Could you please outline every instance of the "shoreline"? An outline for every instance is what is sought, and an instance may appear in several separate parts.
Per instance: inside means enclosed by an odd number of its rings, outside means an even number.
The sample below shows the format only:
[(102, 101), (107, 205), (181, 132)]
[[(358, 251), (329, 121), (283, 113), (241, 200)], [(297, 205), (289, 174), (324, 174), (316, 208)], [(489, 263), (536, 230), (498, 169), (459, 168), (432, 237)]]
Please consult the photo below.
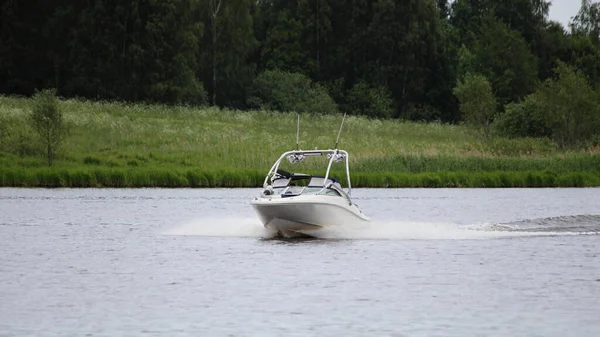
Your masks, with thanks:
[[(148, 187), (197, 188), (224, 187), (228, 188), (261, 187), (268, 170), (276, 159), (296, 142), (297, 114), (257, 110), (245, 112), (205, 107), (200, 108), (71, 100), (61, 100), (59, 104), (70, 132), (56, 155), (52, 167), (47, 166), (44, 149), (27, 123), (33, 102), (29, 99), (0, 95), (0, 116), (5, 132), (0, 135), (0, 187), (107, 187), (144, 188)], [(531, 138), (511, 139), (495, 136), (483, 139), (467, 126), (436, 123), (427, 124), (402, 120), (386, 120), (370, 119), (363, 116), (348, 116), (345, 120), (340, 147), (350, 153), (350, 168), (353, 187), (400, 188), (587, 187), (600, 187), (600, 146), (577, 149), (562, 149), (548, 139)], [(299, 141), (301, 148), (331, 149), (340, 125), (340, 116), (303, 114), (301, 119)], [(305, 173), (323, 174), (323, 162), (313, 161), (304, 163), (300, 170)], [(337, 166), (331, 173), (339, 178), (344, 168)]]
[[(264, 180), (264, 173), (257, 171), (205, 171), (189, 169), (153, 169), (149, 170), (96, 168), (90, 169), (44, 168), (0, 168), (0, 187), (45, 188), (261, 188)], [(544, 171), (444, 172), (403, 173), (399, 172), (356, 172), (351, 174), (353, 188), (515, 188), (600, 187), (600, 172), (592, 171), (557, 173), (548, 170)]]

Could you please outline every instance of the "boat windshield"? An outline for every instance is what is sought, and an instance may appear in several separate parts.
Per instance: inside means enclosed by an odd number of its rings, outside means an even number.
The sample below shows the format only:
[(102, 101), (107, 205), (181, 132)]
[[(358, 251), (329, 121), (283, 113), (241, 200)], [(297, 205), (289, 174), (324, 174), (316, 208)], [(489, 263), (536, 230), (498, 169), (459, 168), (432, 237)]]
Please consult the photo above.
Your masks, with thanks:
[(273, 188), (277, 188), (289, 186), (288, 185), (291, 179), (287, 178), (280, 178), (273, 181)]
[(321, 187), (321, 188), (327, 184), (328, 183), (334, 183), (338, 182), (338, 180), (334, 178), (328, 178), (326, 181), (325, 177), (312, 177), (308, 185), (310, 187)]
[(302, 174), (293, 175), (289, 178), (279, 178), (272, 181), (273, 194), (280, 194), (284, 196), (293, 196), (303, 194), (316, 194), (322, 191), (322, 195), (341, 196), (339, 192), (332, 188), (322, 189), (329, 184), (333, 184), (337, 187), (341, 189), (341, 187), (338, 180), (334, 178), (325, 179), (324, 177), (314, 177)]
[[(331, 178), (325, 179), (325, 177), (320, 177), (312, 177), (306, 189), (301, 194), (315, 194), (323, 190), (323, 186), (324, 187), (330, 184), (334, 184), (340, 187), (339, 182), (336, 178)], [(321, 194), (335, 196), (341, 196), (335, 189), (327, 188)]]

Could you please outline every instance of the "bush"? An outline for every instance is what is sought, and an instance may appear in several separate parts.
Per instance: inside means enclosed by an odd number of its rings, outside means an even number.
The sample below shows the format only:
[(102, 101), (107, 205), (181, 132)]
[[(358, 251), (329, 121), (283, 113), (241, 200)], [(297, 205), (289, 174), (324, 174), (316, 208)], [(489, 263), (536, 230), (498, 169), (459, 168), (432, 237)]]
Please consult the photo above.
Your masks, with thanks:
[(469, 124), (481, 129), (486, 137), (489, 136), (490, 126), (496, 110), (496, 99), (492, 91), (491, 85), (487, 78), (478, 74), (466, 74), (464, 81), (459, 81), (457, 86), (454, 90), (454, 94), (458, 99), (460, 103), (460, 109), (463, 119)]
[(63, 118), (63, 114), (59, 107), (55, 89), (49, 89), (41, 91), (36, 91), (33, 100), (33, 108), (31, 112), (30, 119), (31, 126), (39, 136), (46, 151), (48, 163), (48, 167), (52, 165), (55, 154), (58, 148), (66, 135), (66, 129)]
[(531, 97), (527, 97), (522, 103), (512, 103), (505, 106), (505, 112), (494, 120), (494, 129), (501, 135), (510, 138), (523, 138), (527, 137), (542, 138), (551, 136), (551, 131), (547, 127), (544, 118), (544, 113)]
[(521, 103), (507, 105), (505, 114), (496, 121), (495, 127), (501, 135), (512, 137), (549, 137), (562, 147), (579, 145), (584, 146), (592, 144), (600, 129), (600, 95), (591, 87), (582, 73), (571, 68), (563, 63), (559, 63), (559, 65), (555, 70), (557, 74), (557, 79), (549, 79), (534, 93), (530, 95)]
[(259, 75), (254, 82), (253, 94), (248, 101), (248, 105), (268, 110), (306, 112), (324, 114), (336, 113), (338, 110), (337, 106), (324, 88), (319, 85), (312, 82), (309, 78), (302, 74), (296, 73), (291, 73), (278, 70), (267, 70)]
[(360, 81), (354, 85), (347, 95), (348, 107), (350, 113), (352, 114), (370, 116), (368, 117), (388, 118), (392, 117), (394, 113), (394, 102), (389, 92), (388, 88), (382, 86), (378, 87), (371, 87), (365, 81)]
[(600, 95), (589, 85), (584, 74), (560, 62), (556, 70), (558, 79), (549, 79), (542, 85), (538, 91), (530, 96), (539, 110), (544, 112), (546, 126), (550, 131), (552, 137), (561, 147), (584, 145), (596, 136), (600, 129)]

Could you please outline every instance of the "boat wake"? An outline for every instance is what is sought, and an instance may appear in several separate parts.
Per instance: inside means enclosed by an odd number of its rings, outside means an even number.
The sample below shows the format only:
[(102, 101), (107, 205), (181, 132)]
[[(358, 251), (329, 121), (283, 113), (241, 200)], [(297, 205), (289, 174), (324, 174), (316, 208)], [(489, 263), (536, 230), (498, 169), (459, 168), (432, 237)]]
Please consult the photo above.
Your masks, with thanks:
[(585, 215), (574, 215), (522, 220), (510, 223), (493, 225), (492, 228), (496, 230), (505, 231), (523, 231), (535, 233), (540, 232), (571, 233), (581, 233), (600, 234), (600, 214), (587, 214)]
[(487, 223), (467, 225), (461, 225), (446, 223), (427, 223), (391, 221), (387, 222), (374, 222), (367, 228), (363, 230), (324, 231), (319, 237), (324, 238), (359, 239), (381, 239), (428, 240), (460, 240), (541, 236), (563, 236), (586, 235), (600, 235), (600, 215), (578, 215), (576, 216), (566, 216), (547, 218), (531, 219), (501, 224), (493, 224)]
[[(345, 228), (326, 229), (313, 234), (316, 238), (325, 239), (376, 240), (470, 240), (518, 237), (551, 236), (600, 235), (600, 214), (596, 215), (582, 215), (566, 216), (532, 219), (499, 224), (483, 224), (461, 225), (446, 223), (432, 223), (397, 221), (373, 221), (367, 226), (359, 229)], [(263, 227), (256, 218), (215, 218), (192, 221), (165, 232), (165, 235), (239, 237), (278, 238), (277, 233)]]

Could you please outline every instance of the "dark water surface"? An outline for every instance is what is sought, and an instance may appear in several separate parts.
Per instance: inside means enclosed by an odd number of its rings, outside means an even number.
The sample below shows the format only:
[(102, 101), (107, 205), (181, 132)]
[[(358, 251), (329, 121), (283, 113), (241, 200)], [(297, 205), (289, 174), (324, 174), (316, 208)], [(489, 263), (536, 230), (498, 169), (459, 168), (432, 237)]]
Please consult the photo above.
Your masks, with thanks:
[(600, 189), (356, 189), (353, 194), (361, 209), (374, 220), (371, 227), (361, 232), (341, 232), (325, 239), (307, 240), (270, 239), (255, 217), (248, 201), (259, 192), (255, 189), (0, 189), (0, 336), (438, 336), (600, 336)]

